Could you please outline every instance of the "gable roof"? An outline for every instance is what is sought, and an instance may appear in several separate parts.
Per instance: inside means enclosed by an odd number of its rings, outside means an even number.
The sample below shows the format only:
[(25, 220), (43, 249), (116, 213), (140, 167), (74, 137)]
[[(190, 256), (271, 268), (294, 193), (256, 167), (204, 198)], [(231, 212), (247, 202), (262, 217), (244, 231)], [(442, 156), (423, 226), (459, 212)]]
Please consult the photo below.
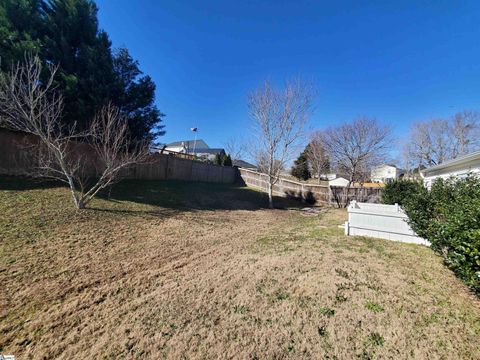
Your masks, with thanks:
[(193, 147), (200, 149), (208, 149), (209, 147), (203, 139), (197, 139), (195, 144), (195, 140), (188, 140), (178, 141), (167, 144), (167, 147), (176, 147), (184, 145), (188, 150), (192, 149), (193, 151)]
[(238, 160), (233, 160), (233, 166), (241, 167), (243, 168), (256, 169), (257, 167), (257, 166), (240, 159)]
[(444, 162), (437, 165), (432, 166), (425, 169), (421, 170), (421, 173), (424, 174), (432, 171), (441, 170), (452, 166), (461, 165), (468, 162), (477, 160), (480, 161), (480, 151), (476, 151), (471, 153), (470, 153)]

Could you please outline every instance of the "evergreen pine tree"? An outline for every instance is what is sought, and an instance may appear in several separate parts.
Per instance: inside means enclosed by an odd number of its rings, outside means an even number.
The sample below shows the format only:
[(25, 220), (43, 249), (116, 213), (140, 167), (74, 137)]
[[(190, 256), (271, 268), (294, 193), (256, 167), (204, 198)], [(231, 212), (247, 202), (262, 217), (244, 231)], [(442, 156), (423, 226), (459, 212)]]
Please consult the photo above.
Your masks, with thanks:
[(306, 151), (305, 149), (294, 162), (294, 166), (292, 167), (291, 174), (295, 177), (300, 180), (307, 180), (312, 177), (309, 168), (308, 160), (307, 156)]
[(233, 165), (231, 157), (228, 153), (225, 157), (224, 155), (223, 162), (223, 166), (227, 166), (231, 167)]
[(59, 66), (55, 80), (56, 90), (64, 96), (64, 106), (63, 121), (67, 123), (75, 122), (77, 126), (84, 129), (88, 127), (95, 113), (103, 106), (110, 102), (119, 107), (122, 114), (128, 118), (130, 131), (133, 138), (151, 141), (156, 137), (164, 134), (162, 119), (163, 115), (154, 105), (155, 85), (150, 77), (141, 73), (138, 62), (131, 58), (126, 49), (120, 49), (113, 55), (110, 40), (107, 33), (99, 28), (97, 16), (97, 7), (94, 0), (0, 0), (0, 71), (10, 71), (11, 65), (24, 60), (25, 53), (37, 54), (43, 63)]
[(214, 165), (218, 165), (221, 166), (222, 164), (222, 159), (220, 155), (220, 154), (217, 153), (215, 156), (214, 161)]

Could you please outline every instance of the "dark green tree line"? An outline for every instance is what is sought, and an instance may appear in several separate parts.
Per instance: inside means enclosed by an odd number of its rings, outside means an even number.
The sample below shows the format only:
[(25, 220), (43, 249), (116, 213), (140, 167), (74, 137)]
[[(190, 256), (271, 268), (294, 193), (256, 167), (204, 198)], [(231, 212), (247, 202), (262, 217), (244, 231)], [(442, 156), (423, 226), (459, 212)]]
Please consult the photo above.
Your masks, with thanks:
[(127, 49), (112, 50), (111, 43), (107, 33), (99, 28), (96, 4), (90, 0), (0, 0), (0, 71), (8, 71), (14, 63), (23, 60), (25, 53), (33, 53), (38, 55), (44, 64), (55, 64), (59, 66), (55, 81), (56, 89), (64, 96), (65, 102), (63, 121), (70, 123), (76, 122), (80, 128), (87, 128), (95, 113), (104, 105), (109, 102), (119, 107), (123, 115), (128, 119), (130, 132), (133, 138), (151, 140), (164, 134), (163, 115), (154, 104), (155, 96), (155, 84), (149, 76), (143, 74), (137, 61), (132, 58)]

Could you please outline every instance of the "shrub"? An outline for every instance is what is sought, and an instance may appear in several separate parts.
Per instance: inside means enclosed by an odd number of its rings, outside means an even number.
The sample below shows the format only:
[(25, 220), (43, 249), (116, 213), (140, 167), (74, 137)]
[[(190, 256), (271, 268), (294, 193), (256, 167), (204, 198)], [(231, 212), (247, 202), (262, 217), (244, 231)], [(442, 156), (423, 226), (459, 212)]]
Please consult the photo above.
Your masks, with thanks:
[(413, 181), (400, 179), (401, 180), (394, 180), (393, 182), (387, 183), (382, 193), (382, 202), (386, 204), (393, 204), (397, 203), (402, 206), (406, 199), (419, 192), (423, 188), (424, 188), (422, 183), (417, 181)]
[(214, 161), (213, 160), (214, 165), (222, 165), (222, 156), (221, 158), (220, 154), (217, 153), (215, 156)]
[(294, 162), (294, 164), (292, 167), (291, 171), (291, 175), (295, 177), (300, 180), (304, 180), (305, 181), (312, 177), (309, 168), (308, 159), (305, 151), (304, 150)]
[(442, 255), (447, 266), (453, 270), (476, 294), (480, 296), (480, 178), (475, 176), (468, 176), (467, 178), (459, 180), (452, 179), (446, 180), (439, 179), (434, 182), (430, 193), (422, 187), (411, 193), (403, 199), (403, 206), (409, 218), (409, 222), (413, 230), (419, 235), (429, 240), (433, 249)]
[(228, 153), (225, 157), (224, 155), (223, 162), (223, 166), (229, 166), (229, 167), (233, 166), (232, 161), (232, 160), (229, 154)]

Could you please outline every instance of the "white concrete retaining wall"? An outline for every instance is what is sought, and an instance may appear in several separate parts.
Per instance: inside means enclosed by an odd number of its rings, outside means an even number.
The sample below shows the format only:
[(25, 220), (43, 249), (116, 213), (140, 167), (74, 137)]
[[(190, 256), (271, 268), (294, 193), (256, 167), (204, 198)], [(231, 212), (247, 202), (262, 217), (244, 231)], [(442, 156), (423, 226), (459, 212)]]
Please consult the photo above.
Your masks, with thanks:
[(374, 237), (384, 239), (425, 245), (430, 247), (430, 243), (426, 240), (417, 236), (407, 222), (408, 218), (407, 216), (398, 204), (392, 205), (365, 203), (360, 203), (353, 200), (348, 207), (348, 220), (345, 224), (345, 235)]

